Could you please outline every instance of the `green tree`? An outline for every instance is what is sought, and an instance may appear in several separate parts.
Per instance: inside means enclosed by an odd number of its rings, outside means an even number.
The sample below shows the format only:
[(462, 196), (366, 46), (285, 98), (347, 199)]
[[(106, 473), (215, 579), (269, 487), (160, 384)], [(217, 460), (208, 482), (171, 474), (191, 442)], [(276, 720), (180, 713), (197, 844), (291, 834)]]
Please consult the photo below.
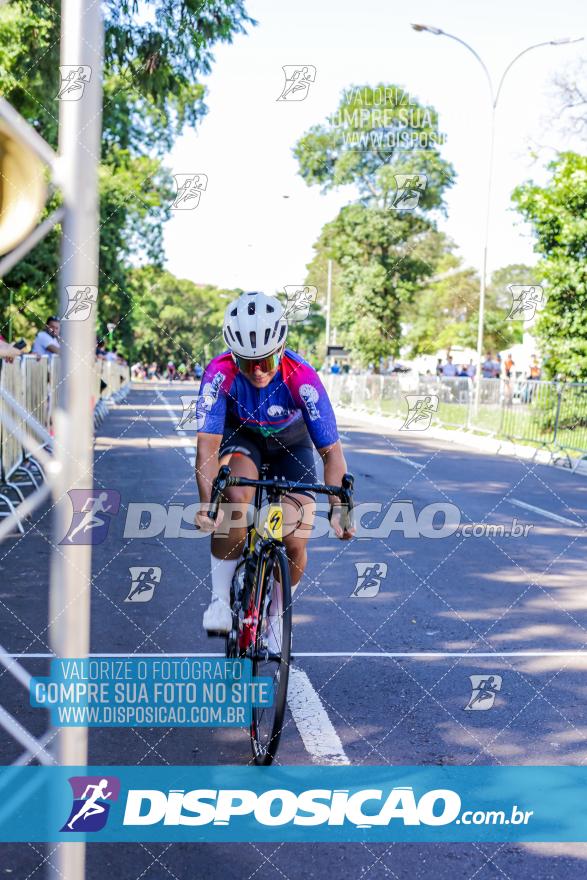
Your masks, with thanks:
[[(172, 188), (170, 177), (160, 161), (184, 126), (197, 124), (206, 111), (201, 76), (211, 72), (213, 44), (229, 41), (251, 21), (241, 0), (147, 0), (139, 6), (137, 0), (108, 0), (103, 5), (105, 29), (103, 128), (100, 176), (101, 218), (99, 324), (112, 320), (120, 324), (116, 335), (128, 351), (132, 336), (133, 315), (127, 284), (132, 259), (163, 264), (162, 225), (169, 215)], [(57, 145), (60, 7), (58, 0), (16, 0), (0, 9), (0, 91), (55, 149)], [(13, 318), (16, 331), (30, 336), (50, 311), (56, 311), (60, 229), (56, 229), (5, 278), (0, 289), (0, 310), (6, 315), (10, 297), (14, 298)]]
[(587, 380), (587, 157), (566, 151), (548, 164), (552, 176), (545, 187), (528, 181), (514, 191), (513, 199), (524, 218), (532, 225), (535, 239), (535, 249), (542, 257), (536, 271), (544, 280), (546, 303), (533, 329), (543, 356), (545, 372), (550, 376), (560, 374), (575, 380)]
[(241, 291), (218, 289), (210, 285), (198, 285), (191, 281), (177, 278), (170, 273), (152, 266), (133, 269), (129, 276), (129, 291), (132, 297), (135, 319), (134, 358), (162, 363), (170, 357), (177, 362), (203, 363), (226, 348), (222, 335), (222, 322), (225, 309), (229, 302), (237, 297)]
[[(321, 260), (332, 258), (337, 263), (336, 324), (342, 331), (343, 341), (362, 362), (379, 362), (379, 357), (399, 353), (402, 313), (427, 276), (432, 275), (437, 254), (433, 243), (435, 226), (429, 212), (443, 209), (443, 191), (452, 184), (453, 168), (439, 154), (437, 143), (438, 118), (435, 110), (410, 99), (401, 87), (382, 84), (376, 87), (354, 86), (346, 90), (335, 113), (323, 124), (312, 127), (299, 141), (294, 150), (301, 175), (309, 185), (320, 184), (324, 192), (343, 185), (353, 184), (359, 199), (341, 210), (337, 218), (325, 227), (316, 246), (318, 261), (312, 269), (318, 271)], [(403, 209), (397, 199), (401, 186), (398, 174), (410, 177), (419, 191), (416, 205), (409, 210)]]

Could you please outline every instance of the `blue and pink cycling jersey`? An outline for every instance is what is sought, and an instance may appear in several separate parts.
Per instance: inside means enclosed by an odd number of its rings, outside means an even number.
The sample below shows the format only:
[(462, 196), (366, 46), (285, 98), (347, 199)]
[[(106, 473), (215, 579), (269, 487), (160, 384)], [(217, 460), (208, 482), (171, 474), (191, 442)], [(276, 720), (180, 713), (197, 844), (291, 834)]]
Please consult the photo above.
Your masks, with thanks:
[(200, 432), (222, 435), (227, 427), (241, 427), (267, 438), (277, 435), (286, 446), (288, 434), (298, 434), (303, 419), (314, 446), (318, 449), (331, 445), (338, 440), (338, 431), (332, 405), (317, 373), (311, 365), (295, 352), (285, 348), (277, 373), (265, 388), (256, 388), (241, 374), (230, 353), (226, 352), (214, 358), (207, 367), (202, 378), (197, 406), (197, 424)]

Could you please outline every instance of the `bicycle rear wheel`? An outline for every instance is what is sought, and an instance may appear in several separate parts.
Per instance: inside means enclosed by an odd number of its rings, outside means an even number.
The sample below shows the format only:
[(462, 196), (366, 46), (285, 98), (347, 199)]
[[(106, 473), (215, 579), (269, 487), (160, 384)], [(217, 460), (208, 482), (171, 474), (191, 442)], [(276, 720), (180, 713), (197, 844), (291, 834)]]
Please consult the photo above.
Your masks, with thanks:
[(275, 757), (279, 744), (285, 712), (291, 655), (292, 614), (289, 566), (283, 548), (279, 548), (270, 574), (267, 566), (263, 566), (264, 582), (261, 586), (261, 599), (252, 668), (254, 676), (270, 677), (273, 682), (273, 704), (269, 707), (253, 707), (250, 734), (254, 762), (258, 765), (270, 765)]

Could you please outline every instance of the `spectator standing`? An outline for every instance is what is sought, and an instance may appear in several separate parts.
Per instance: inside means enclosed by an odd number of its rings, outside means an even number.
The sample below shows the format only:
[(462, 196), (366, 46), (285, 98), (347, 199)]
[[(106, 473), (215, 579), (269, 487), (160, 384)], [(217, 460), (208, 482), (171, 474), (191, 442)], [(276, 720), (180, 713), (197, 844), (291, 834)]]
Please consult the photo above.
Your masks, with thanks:
[(436, 370), (436, 375), (438, 376), (442, 376), (443, 374), (443, 370), (442, 359), (438, 358), (435, 370)]
[(452, 356), (449, 355), (447, 358), (447, 362), (443, 365), (442, 369), (442, 373), (443, 377), (455, 377), (457, 374), (457, 368), (453, 361)]
[(38, 356), (51, 356), (60, 352), (60, 344), (58, 339), (60, 327), (60, 323), (57, 317), (52, 316), (47, 319), (44, 329), (39, 331), (36, 336), (32, 346), (32, 353)]
[(515, 366), (515, 362), (513, 360), (511, 352), (507, 356), (504, 365), (505, 377), (508, 379), (512, 378), (512, 373)]
[(487, 353), (484, 361), (481, 366), (482, 373), (482, 377), (486, 379), (494, 378), (495, 370), (495, 364), (491, 356), (491, 353)]

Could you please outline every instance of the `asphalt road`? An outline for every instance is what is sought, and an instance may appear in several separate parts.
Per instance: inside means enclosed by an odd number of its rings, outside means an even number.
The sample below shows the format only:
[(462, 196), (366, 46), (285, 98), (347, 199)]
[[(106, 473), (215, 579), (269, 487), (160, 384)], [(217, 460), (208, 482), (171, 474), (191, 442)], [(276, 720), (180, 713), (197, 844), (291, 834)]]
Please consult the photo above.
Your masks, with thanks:
[[(480, 453), (426, 438), (426, 433), (398, 433), (346, 418), (339, 423), (359, 505), (383, 505), (382, 513), (362, 507), (363, 535), (346, 544), (324, 536), (310, 542), (309, 566), (294, 601), (294, 668), (290, 688), (290, 706), (278, 756), (280, 764), (582, 764), (587, 758), (584, 677), (587, 657), (562, 652), (587, 652), (587, 606), (584, 571), (587, 481), (564, 470)], [(223, 643), (207, 639), (200, 619), (210, 595), (208, 540), (160, 536), (126, 539), (122, 536), (130, 502), (163, 504), (168, 509), (195, 502), (192, 436), (175, 430), (181, 413), (180, 394), (193, 393), (192, 387), (161, 383), (135, 387), (124, 404), (113, 409), (99, 431), (95, 461), (95, 486), (120, 491), (121, 507), (104, 542), (94, 548), (91, 645), (93, 653), (220, 653)], [(352, 878), (418, 879), (583, 878), (587, 845), (398, 844), (92, 845), (88, 847), (88, 879), (110, 875), (128, 880), (190, 880), (194, 877), (291, 880), (340, 874)], [(34, 675), (48, 672), (47, 587), (51, 542), (49, 509), (36, 516), (24, 538), (7, 540), (0, 549), (0, 642), (10, 653), (29, 655), (21, 662)], [(169, 729), (103, 729), (90, 731), (90, 764), (246, 764), (251, 760), (248, 734), (242, 729)], [(431, 503), (460, 510), (461, 527), (450, 537), (410, 536), (410, 505), (417, 516)], [(0, 874), (17, 878), (42, 876), (43, 846), (1, 846)], [(0, 702), (36, 735), (46, 728), (45, 712), (29, 708), (21, 687), (5, 673), (0, 674)], [(127, 602), (131, 566), (159, 566), (162, 578), (149, 602)], [(501, 677), (501, 686), (490, 711), (468, 711), (473, 675)], [(462, 525), (485, 523), (510, 527), (513, 521), (531, 527), (523, 537), (462, 535)], [(354, 596), (358, 565), (377, 564), (381, 580), (376, 596)], [(404, 501), (406, 530), (380, 528), (391, 501)], [(1, 732), (0, 763), (11, 763), (22, 750)], [(417, 521), (430, 524), (430, 512)]]

